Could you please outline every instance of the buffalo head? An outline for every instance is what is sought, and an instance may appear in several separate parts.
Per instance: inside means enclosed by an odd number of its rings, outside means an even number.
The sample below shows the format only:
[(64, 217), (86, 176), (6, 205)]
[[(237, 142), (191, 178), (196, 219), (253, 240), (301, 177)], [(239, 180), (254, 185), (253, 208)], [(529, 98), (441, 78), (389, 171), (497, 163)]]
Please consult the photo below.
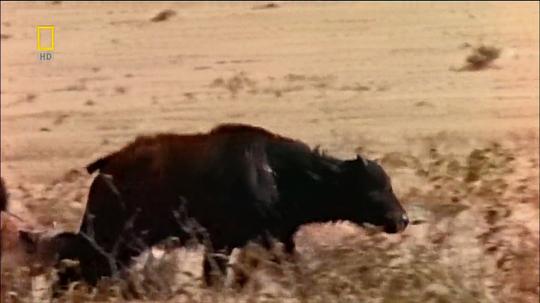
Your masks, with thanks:
[(390, 179), (386, 173), (380, 165), (373, 161), (357, 156), (356, 159), (344, 161), (341, 165), (341, 190), (342, 200), (345, 205), (347, 219), (355, 223), (360, 224), (368, 223), (377, 226), (383, 227), (385, 232), (390, 233), (395, 233), (403, 231), (409, 223), (409, 220), (406, 212), (398, 200), (393, 191)]

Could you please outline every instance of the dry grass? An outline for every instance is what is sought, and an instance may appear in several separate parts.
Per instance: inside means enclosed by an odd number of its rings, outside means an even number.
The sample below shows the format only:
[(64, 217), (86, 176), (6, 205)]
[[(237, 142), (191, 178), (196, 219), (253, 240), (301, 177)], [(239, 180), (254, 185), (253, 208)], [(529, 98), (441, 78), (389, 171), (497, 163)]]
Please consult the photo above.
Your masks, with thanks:
[[(419, 153), (392, 152), (380, 155), (381, 161), (392, 175), (398, 176), (406, 173), (417, 180), (400, 194), (414, 223), (404, 234), (394, 236), (357, 228), (345, 223), (312, 225), (302, 229), (297, 236), (299, 252), (294, 261), (281, 255), (278, 249), (271, 254), (254, 245), (239, 254), (232, 266), (236, 272), (246, 272), (250, 277), (245, 287), (204, 288), (200, 273), (201, 251), (196, 249), (178, 249), (156, 257), (154, 253), (147, 253), (119, 280), (104, 279), (94, 290), (83, 284), (75, 284), (60, 299), (66, 302), (107, 301), (112, 300), (199, 302), (535, 302), (538, 298), (538, 235), (534, 223), (521, 215), (528, 212), (532, 219), (538, 218), (538, 180), (537, 155), (526, 154), (518, 147), (509, 148), (493, 143), (471, 150), (465, 154), (444, 153), (434, 139), (429, 141)], [(50, 287), (55, 277), (52, 268), (46, 275), (32, 276), (29, 269), (2, 273), (6, 297), (1, 302), (34, 302), (41, 297), (48, 301), (51, 295)], [(57, 186), (81, 185), (81, 175), (73, 171), (44, 191), (59, 193)], [(80, 207), (74, 207), (71, 216), (35, 209), (57, 219), (71, 221), (82, 211)], [(281, 261), (279, 265), (271, 260), (276, 254)], [(230, 271), (228, 285), (232, 285)]]

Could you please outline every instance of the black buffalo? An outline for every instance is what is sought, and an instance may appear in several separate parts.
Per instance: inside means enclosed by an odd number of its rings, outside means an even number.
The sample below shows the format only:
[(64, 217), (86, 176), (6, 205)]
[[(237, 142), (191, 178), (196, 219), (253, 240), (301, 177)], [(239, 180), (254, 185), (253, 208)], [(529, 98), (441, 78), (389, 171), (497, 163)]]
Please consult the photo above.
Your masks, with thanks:
[[(286, 252), (294, 252), (293, 234), (305, 223), (347, 220), (358, 224), (367, 223), (383, 227), (386, 232), (395, 233), (404, 230), (408, 223), (407, 215), (393, 192), (389, 178), (379, 164), (359, 156), (350, 160), (341, 160), (325, 155), (301, 142), (274, 134), (262, 128), (236, 124), (224, 124), (207, 133), (182, 135), (168, 134), (140, 137), (120, 150), (97, 160), (87, 167), (88, 173), (99, 172), (92, 184), (81, 228), (78, 234), (62, 234), (60, 257), (79, 260), (82, 278), (94, 284), (99, 277), (110, 275), (128, 265), (143, 249), (175, 236), (182, 243), (202, 229), (206, 238), (207, 252), (220, 251), (226, 256), (236, 247), (241, 247), (253, 239), (265, 239), (270, 235), (283, 242)], [(224, 272), (227, 260), (206, 252), (203, 265), (205, 281), (211, 283), (212, 263)]]

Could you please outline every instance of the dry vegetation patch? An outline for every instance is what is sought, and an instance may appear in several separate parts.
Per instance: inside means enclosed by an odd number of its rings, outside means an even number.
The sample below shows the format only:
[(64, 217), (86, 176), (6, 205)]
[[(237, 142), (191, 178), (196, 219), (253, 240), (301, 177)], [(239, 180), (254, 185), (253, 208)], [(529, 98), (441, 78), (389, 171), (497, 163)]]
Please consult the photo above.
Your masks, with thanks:
[[(255, 245), (240, 253), (231, 267), (250, 276), (243, 288), (234, 287), (234, 282), (225, 288), (204, 288), (200, 273), (201, 251), (195, 248), (185, 248), (157, 254), (150, 252), (139, 258), (135, 265), (118, 280), (106, 279), (93, 289), (81, 284), (76, 284), (60, 298), (67, 302), (106, 301), (113, 300), (199, 302), (536, 302), (538, 295), (538, 237), (531, 219), (538, 218), (538, 168), (530, 165), (538, 162), (538, 156), (522, 148), (493, 143), (478, 146), (460, 154), (446, 151), (434, 140), (427, 140), (425, 146), (418, 152), (381, 152), (380, 160), (392, 175), (416, 178), (415, 185), (401, 190), (403, 200), (413, 223), (402, 235), (386, 235), (367, 229), (360, 229), (345, 223), (312, 225), (302, 229), (297, 236), (299, 253), (293, 260), (280, 254), (279, 245), (275, 252), (269, 253)], [(32, 302), (38, 295), (50, 298), (50, 287), (54, 281), (54, 270), (37, 277), (22, 269), (3, 273), (7, 296), (1, 302)], [(72, 190), (88, 181), (78, 172), (72, 172), (57, 182)], [(66, 196), (70, 190), (52, 185), (41, 189), (40, 195), (53, 199), (51, 192)], [(46, 208), (35, 208), (35, 210), (54, 217)], [(80, 215), (80, 209), (74, 209), (72, 213)], [(53, 205), (49, 210), (59, 209)], [(280, 263), (274, 262), (276, 255)]]
[(166, 9), (166, 10), (161, 11), (149, 20), (152, 22), (162, 22), (168, 20), (176, 15), (176, 13), (175, 11), (170, 9)]
[(492, 46), (481, 45), (472, 49), (472, 53), (467, 56), (466, 59), (465, 65), (458, 69), (457, 71), (478, 71), (493, 67), (493, 62), (500, 57), (502, 50), (499, 48)]

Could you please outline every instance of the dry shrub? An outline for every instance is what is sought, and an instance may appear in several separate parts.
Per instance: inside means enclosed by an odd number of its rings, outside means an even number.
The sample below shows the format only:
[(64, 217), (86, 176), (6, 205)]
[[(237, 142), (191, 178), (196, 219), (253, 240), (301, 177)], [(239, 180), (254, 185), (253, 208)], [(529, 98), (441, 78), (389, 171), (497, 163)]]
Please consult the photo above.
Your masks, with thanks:
[(151, 19), (152, 22), (160, 22), (165, 21), (171, 18), (176, 15), (176, 12), (172, 10), (168, 9), (160, 12), (152, 18)]
[(270, 3), (263, 4), (261, 5), (257, 5), (252, 8), (254, 9), (267, 9), (278, 8), (279, 6), (278, 4), (270, 2)]
[(490, 68), (495, 60), (499, 58), (502, 49), (492, 46), (488, 46), (482, 45), (481, 46), (474, 48), (471, 55), (467, 56), (465, 65), (457, 71), (477, 71), (485, 69)]

